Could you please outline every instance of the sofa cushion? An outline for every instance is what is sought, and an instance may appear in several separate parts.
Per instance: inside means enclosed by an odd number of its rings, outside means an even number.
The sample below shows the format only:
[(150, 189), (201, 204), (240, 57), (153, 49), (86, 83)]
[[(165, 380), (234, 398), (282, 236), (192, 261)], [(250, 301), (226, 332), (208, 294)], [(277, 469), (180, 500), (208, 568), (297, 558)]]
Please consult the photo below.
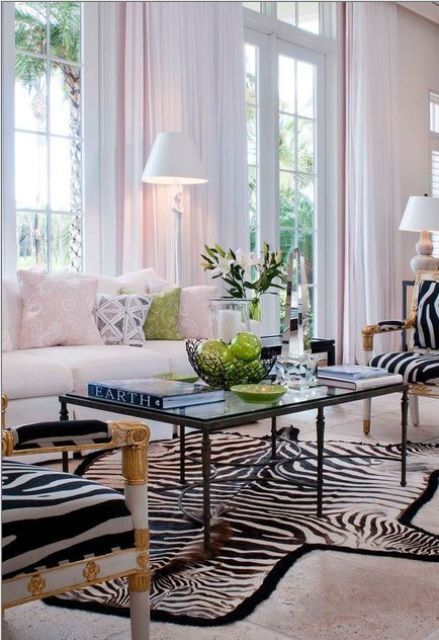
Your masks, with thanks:
[(102, 294), (97, 296), (96, 303), (94, 310), (94, 318), (101, 336), (105, 344), (143, 345), (145, 339), (143, 331), (143, 327), (151, 302), (151, 298), (146, 295), (135, 294), (111, 296), (111, 295)]
[(2, 391), (11, 399), (56, 395), (61, 393), (73, 391), (73, 378), (70, 368), (61, 361), (57, 362), (40, 356), (39, 352), (44, 350), (37, 349), (30, 351), (16, 351), (3, 354)]
[(200, 285), (182, 288), (180, 309), (177, 327), (180, 334), (186, 338), (210, 338), (214, 337), (211, 309), (211, 300), (215, 299), (217, 294), (217, 290), (215, 286)]
[(168, 367), (166, 371), (164, 369), (161, 373), (193, 374), (194, 372), (189, 362), (187, 354), (184, 340), (178, 341), (155, 340), (152, 342), (147, 341), (145, 344), (145, 348), (150, 349), (155, 349), (167, 357), (168, 361)]
[(40, 356), (71, 369), (74, 389), (78, 391), (83, 390), (90, 381), (95, 380), (142, 378), (168, 371), (170, 358), (166, 355), (153, 348), (144, 348), (122, 345), (92, 345), (88, 346), (61, 346), (25, 351), (24, 353), (31, 354), (37, 351)]
[(146, 340), (181, 340), (181, 336), (178, 332), (177, 325), (180, 307), (181, 293), (181, 288), (174, 288), (157, 294), (152, 294), (152, 301), (144, 326), (144, 332)]
[(79, 345), (102, 344), (102, 340), (100, 336), (92, 314), (96, 299), (97, 285), (97, 278), (61, 278), (36, 271), (28, 271), (22, 270), (17, 272), (17, 276), (23, 300), (23, 309), (20, 336), (20, 348), (45, 347), (55, 345)]
[(122, 495), (116, 491), (94, 482), (69, 474), (57, 472), (24, 463), (5, 460), (2, 464), (2, 566), (3, 578), (9, 578), (22, 573), (29, 573), (44, 567), (53, 568), (66, 561), (73, 562), (109, 553), (114, 550), (134, 547), (133, 520)]

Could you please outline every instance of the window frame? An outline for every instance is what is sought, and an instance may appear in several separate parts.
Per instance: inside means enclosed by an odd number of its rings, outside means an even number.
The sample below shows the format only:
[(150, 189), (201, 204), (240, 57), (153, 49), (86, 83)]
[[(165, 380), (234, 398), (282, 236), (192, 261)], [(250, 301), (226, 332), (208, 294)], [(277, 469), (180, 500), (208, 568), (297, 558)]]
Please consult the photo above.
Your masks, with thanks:
[[(279, 134), (278, 115), (277, 64), (279, 55), (287, 55), (316, 65), (316, 92), (318, 96), (316, 111), (316, 170), (317, 178), (315, 227), (317, 231), (315, 241), (314, 265), (315, 273), (315, 305), (317, 320), (314, 327), (314, 336), (336, 335), (338, 280), (334, 271), (334, 257), (338, 250), (338, 224), (339, 170), (336, 161), (339, 157), (339, 117), (336, 112), (338, 95), (336, 68), (338, 55), (337, 42), (334, 36), (334, 25), (339, 13), (331, 2), (321, 8), (322, 35), (317, 35), (280, 21), (271, 15), (263, 14), (244, 8), (244, 42), (259, 47), (260, 98), (259, 147), (265, 150), (263, 156), (258, 158), (260, 167), (258, 186), (259, 210), (265, 214), (259, 217), (260, 238), (277, 246), (279, 242), (279, 191), (278, 187), (279, 163), (277, 144)], [(266, 314), (272, 317), (276, 312), (276, 304), (271, 305)], [(276, 334), (278, 329), (273, 325), (267, 329)]]
[[(83, 214), (82, 237), (82, 266), (84, 271), (100, 271), (100, 243), (98, 242), (100, 231), (99, 185), (99, 93), (98, 86), (99, 44), (98, 37), (99, 15), (97, 2), (82, 2), (82, 78), (81, 95), (85, 96), (82, 123), (82, 210)], [(17, 259), (15, 192), (15, 2), (2, 3), (2, 79), (3, 101), (2, 136), (2, 267), (4, 275), (16, 274)]]

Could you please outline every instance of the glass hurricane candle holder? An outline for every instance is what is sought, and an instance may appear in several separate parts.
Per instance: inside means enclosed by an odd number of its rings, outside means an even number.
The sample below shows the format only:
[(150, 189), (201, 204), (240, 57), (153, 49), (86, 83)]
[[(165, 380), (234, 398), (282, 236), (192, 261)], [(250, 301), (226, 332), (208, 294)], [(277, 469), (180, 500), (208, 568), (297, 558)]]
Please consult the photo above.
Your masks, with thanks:
[(285, 384), (292, 389), (304, 390), (309, 388), (315, 381), (315, 375), (316, 363), (310, 354), (305, 353), (303, 354), (293, 354), (287, 357), (278, 357), (276, 363), (276, 369), (277, 379), (280, 383)]
[(224, 298), (216, 300), (211, 300), (211, 306), (212, 320), (214, 336), (229, 344), (238, 332), (246, 332), (250, 331), (249, 301), (244, 299), (230, 298)]

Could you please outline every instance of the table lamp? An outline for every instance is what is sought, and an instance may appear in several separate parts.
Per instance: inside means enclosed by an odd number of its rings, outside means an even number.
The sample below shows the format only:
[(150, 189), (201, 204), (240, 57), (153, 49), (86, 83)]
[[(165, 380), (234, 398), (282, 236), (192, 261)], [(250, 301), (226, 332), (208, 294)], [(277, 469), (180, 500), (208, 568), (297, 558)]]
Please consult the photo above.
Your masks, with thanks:
[(439, 259), (432, 257), (433, 245), (430, 232), (439, 232), (439, 198), (435, 197), (430, 197), (426, 194), (423, 196), (413, 196), (409, 197), (399, 229), (407, 231), (416, 231), (420, 232), (420, 238), (416, 245), (416, 249), (417, 255), (412, 258), (410, 264), (413, 272), (438, 269), (439, 263)]
[(177, 187), (171, 210), (174, 216), (174, 241), (175, 267), (174, 280), (177, 285), (181, 285), (181, 219), (183, 212), (183, 198), (182, 185), (193, 185), (207, 182), (206, 173), (202, 165), (195, 145), (189, 134), (182, 132), (162, 132), (157, 135), (149, 155), (142, 177), (143, 182), (161, 185), (173, 185)]

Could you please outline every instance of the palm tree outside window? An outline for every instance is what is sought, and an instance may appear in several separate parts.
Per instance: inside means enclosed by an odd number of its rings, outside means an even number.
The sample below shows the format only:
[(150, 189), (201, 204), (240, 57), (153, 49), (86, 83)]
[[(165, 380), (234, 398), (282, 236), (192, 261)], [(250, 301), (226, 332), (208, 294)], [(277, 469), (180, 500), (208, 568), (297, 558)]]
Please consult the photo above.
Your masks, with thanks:
[(65, 270), (82, 271), (83, 190), (82, 185), (82, 127), (81, 82), (82, 65), (81, 20), (82, 7), (80, 2), (17, 2), (15, 6), (15, 187), (18, 268), (42, 267), (50, 271)]

